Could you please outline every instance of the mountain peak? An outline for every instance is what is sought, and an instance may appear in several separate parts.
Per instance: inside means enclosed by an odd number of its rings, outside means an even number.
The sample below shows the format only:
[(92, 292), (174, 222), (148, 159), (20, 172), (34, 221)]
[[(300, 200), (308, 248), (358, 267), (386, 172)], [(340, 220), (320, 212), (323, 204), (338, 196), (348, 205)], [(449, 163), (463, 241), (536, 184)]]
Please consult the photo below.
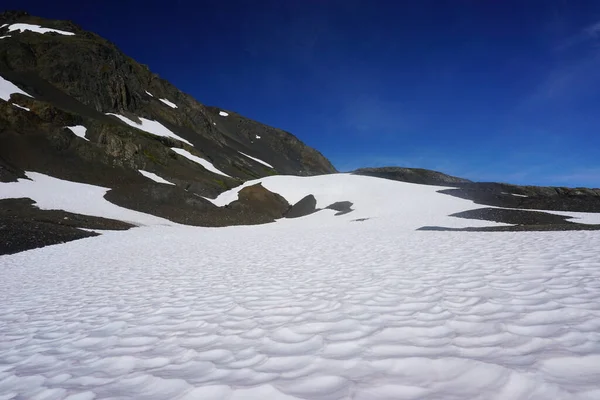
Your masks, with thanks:
[[(1, 137), (0, 159), (14, 170), (58, 173), (57, 177), (97, 183), (98, 179), (87, 179), (84, 173), (75, 173), (61, 161), (67, 156), (75, 163), (90, 163), (89, 170), (101, 170), (106, 167), (127, 169), (118, 176), (139, 175), (138, 170), (158, 171), (180, 182), (181, 186), (200, 195), (214, 195), (240, 181), (278, 173), (304, 175), (321, 174), (335, 171), (331, 163), (317, 151), (305, 145), (293, 135), (220, 108), (207, 107), (123, 53), (112, 43), (67, 21), (46, 20), (19, 10), (1, 13), (0, 21), (4, 21), (0, 33), (3, 37), (0, 52), (0, 76), (30, 96), (10, 93), (8, 112), (0, 115), (5, 132)], [(170, 148), (184, 148), (191, 154), (213, 164), (233, 179), (222, 185), (209, 170), (176, 155)], [(52, 151), (42, 150), (39, 140), (24, 137), (24, 132), (35, 128), (45, 140), (53, 139), (62, 142), (61, 146), (51, 146)], [(87, 141), (75, 136), (64, 126), (85, 126)], [(99, 180), (110, 186), (124, 183), (106, 177)], [(15, 105), (29, 109), (27, 113), (14, 112)], [(256, 162), (252, 158), (263, 160), (272, 167)], [(32, 155), (37, 152), (47, 154), (42, 157)], [(140, 179), (125, 179), (134, 184)], [(17, 153), (30, 157), (14, 157)]]

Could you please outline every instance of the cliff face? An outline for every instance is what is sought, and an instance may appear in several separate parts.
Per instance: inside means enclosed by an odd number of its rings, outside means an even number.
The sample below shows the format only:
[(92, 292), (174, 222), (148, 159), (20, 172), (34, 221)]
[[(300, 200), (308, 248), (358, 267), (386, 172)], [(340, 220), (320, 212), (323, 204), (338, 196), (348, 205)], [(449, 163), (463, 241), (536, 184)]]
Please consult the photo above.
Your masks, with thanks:
[[(7, 12), (0, 15), (0, 77), (26, 94), (13, 91), (0, 104), (0, 181), (11, 181), (23, 176), (24, 171), (35, 171), (61, 178), (111, 187), (149, 182), (138, 170), (154, 173), (184, 189), (202, 196), (213, 196), (246, 180), (276, 174), (312, 175), (336, 172), (331, 163), (317, 151), (305, 145), (292, 134), (251, 120), (225, 109), (205, 106), (121, 52), (115, 45), (93, 33), (84, 31), (72, 22), (48, 20), (17, 12)], [(80, 126), (84, 136), (78, 136), (69, 127)]]

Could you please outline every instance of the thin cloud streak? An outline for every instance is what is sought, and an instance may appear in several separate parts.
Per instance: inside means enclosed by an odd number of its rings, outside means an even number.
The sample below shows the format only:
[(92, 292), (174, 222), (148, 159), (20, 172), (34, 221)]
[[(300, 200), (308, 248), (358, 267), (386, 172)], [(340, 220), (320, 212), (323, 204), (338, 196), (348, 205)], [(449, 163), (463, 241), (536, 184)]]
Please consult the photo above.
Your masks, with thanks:
[(556, 50), (561, 51), (565, 51), (584, 43), (591, 41), (595, 39), (600, 38), (600, 21), (599, 21), (589, 25), (587, 25), (578, 32), (578, 33), (567, 38), (560, 42), (556, 48)]

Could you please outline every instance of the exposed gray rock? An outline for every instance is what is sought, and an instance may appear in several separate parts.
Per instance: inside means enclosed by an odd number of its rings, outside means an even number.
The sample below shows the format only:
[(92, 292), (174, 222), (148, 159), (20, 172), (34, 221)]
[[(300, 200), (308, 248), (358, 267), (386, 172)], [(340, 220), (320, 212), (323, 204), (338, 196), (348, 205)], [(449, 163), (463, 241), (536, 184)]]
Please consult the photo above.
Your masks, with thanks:
[(484, 220), (517, 225), (560, 225), (571, 224), (570, 217), (541, 212), (522, 210), (495, 208), (481, 208), (452, 214), (451, 216), (460, 218)]
[(96, 233), (81, 230), (76, 228), (83, 228), (105, 230), (126, 230), (133, 226), (124, 222), (103, 218), (71, 213), (60, 210), (42, 210), (35, 206), (33, 200), (26, 198), (0, 200), (0, 254), (8, 254), (97, 235)]
[(22, 219), (16, 219), (0, 217), (0, 255), (17, 253), (23, 251), (55, 244), (63, 243), (88, 237), (97, 236), (99, 233), (90, 232), (67, 226), (32, 220)]
[(279, 195), (269, 191), (259, 184), (247, 187), (240, 191), (238, 200), (225, 207), (218, 207), (202, 197), (175, 186), (149, 183), (138, 185), (127, 185), (110, 190), (106, 195), (106, 199), (118, 205), (141, 212), (150, 213), (170, 220), (179, 223), (188, 225), (214, 227), (237, 225), (248, 225), (272, 222), (276, 219), (282, 217), (289, 207), (287, 201)]
[(293, 205), (285, 215), (286, 218), (296, 218), (301, 217), (312, 214), (316, 211), (316, 204), (317, 202), (315, 198), (312, 194), (309, 194)]
[(458, 188), (442, 190), (439, 192), (473, 201), (478, 204), (500, 207), (543, 210), (589, 212), (600, 212), (600, 189), (575, 188), (553, 187), (519, 186), (497, 183), (467, 183)]
[(238, 192), (238, 200), (231, 203), (228, 207), (246, 214), (249, 219), (252, 213), (256, 216), (265, 216), (269, 218), (269, 222), (275, 219), (283, 217), (290, 207), (289, 203), (281, 195), (272, 192), (262, 186), (260, 183), (244, 188)]

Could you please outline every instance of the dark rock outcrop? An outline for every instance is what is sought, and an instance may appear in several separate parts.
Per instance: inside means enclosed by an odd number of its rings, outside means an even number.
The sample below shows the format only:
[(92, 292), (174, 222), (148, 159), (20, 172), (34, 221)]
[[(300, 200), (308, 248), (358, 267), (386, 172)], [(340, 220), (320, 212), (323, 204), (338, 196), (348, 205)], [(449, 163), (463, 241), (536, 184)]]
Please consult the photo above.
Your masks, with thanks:
[(36, 206), (34, 201), (28, 198), (14, 198), (10, 199), (0, 199), (0, 218), (22, 219), (70, 227), (103, 230), (126, 230), (132, 228), (134, 225), (121, 221), (105, 218), (79, 214), (68, 212), (61, 210), (44, 210), (40, 209)]
[(0, 254), (10, 254), (39, 247), (66, 242), (87, 237), (96, 236), (97, 233), (82, 230), (77, 228), (105, 230), (126, 230), (133, 226), (121, 221), (66, 212), (61, 210), (42, 210), (35, 206), (33, 200), (26, 198), (17, 198), (0, 200)]
[(505, 226), (458, 228), (450, 228), (435, 226), (428, 226), (420, 228), (419, 230), (439, 231), (461, 231), (500, 232), (535, 231), (562, 231), (585, 230), (600, 230), (600, 225), (584, 224), (577, 223), (569, 217), (537, 211), (494, 208), (481, 208), (453, 214), (451, 216), (460, 218), (484, 220), (510, 224), (514, 224), (511, 226)]
[(290, 206), (282, 196), (269, 191), (260, 184), (247, 187), (240, 190), (237, 200), (224, 207), (217, 207), (206, 199), (175, 186), (147, 183), (139, 185), (127, 185), (110, 190), (105, 196), (106, 199), (120, 206), (142, 212), (149, 213), (179, 223), (187, 225), (211, 227), (218, 227), (236, 225), (249, 225), (273, 222), (276, 218), (281, 218)]
[(481, 208), (452, 214), (451, 216), (460, 218), (484, 220), (517, 225), (559, 225), (570, 224), (569, 217), (541, 212), (522, 210), (495, 208)]
[[(226, 111), (227, 117), (220, 115), (223, 110), (215, 107), (205, 107), (216, 124), (216, 128), (232, 140), (241, 141), (248, 150), (242, 150), (242, 152), (263, 160), (267, 160), (279, 174), (298, 175), (304, 176), (336, 172), (334, 166), (319, 152), (304, 145), (298, 138), (286, 131), (259, 123), (230, 111)], [(264, 172), (261, 176), (273, 174), (272, 169), (245, 157), (248, 164), (253, 164)]]
[(109, 201), (122, 207), (158, 216), (181, 224), (207, 226), (220, 226), (214, 214), (219, 208), (199, 196), (172, 185), (161, 185), (148, 182), (141, 184), (120, 186), (107, 192), (104, 198)]
[(90, 232), (71, 227), (44, 222), (22, 219), (6, 219), (0, 216), (0, 255), (11, 254), (17, 253), (23, 251), (76, 240), (88, 237), (98, 236), (98, 233)]
[(467, 183), (455, 189), (448, 189), (439, 191), (442, 193), (465, 199), (471, 200), (478, 204), (498, 207), (528, 209), (585, 212), (600, 212), (600, 189), (552, 187), (521, 186), (498, 183), (482, 183)]
[(257, 215), (262, 215), (267, 216), (273, 220), (279, 218), (283, 217), (290, 207), (289, 203), (281, 195), (272, 192), (262, 186), (263, 185), (259, 183), (244, 188), (238, 192), (238, 199), (230, 204), (228, 208), (239, 211), (246, 210)]
[(286, 218), (296, 218), (306, 216), (311, 214), (317, 211), (316, 206), (317, 202), (315, 197), (311, 193), (303, 198), (293, 205), (285, 215)]

